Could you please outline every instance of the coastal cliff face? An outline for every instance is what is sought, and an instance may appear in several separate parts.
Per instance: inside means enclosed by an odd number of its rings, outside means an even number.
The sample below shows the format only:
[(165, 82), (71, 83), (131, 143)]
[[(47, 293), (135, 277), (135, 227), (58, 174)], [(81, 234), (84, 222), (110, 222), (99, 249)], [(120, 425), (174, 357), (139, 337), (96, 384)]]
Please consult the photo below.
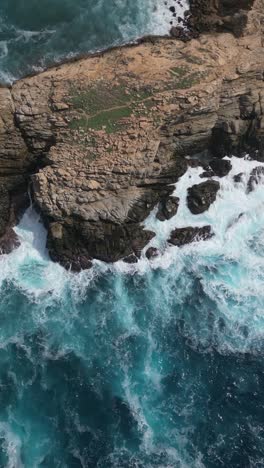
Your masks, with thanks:
[(217, 1), (192, 3), (192, 17), (200, 31), (233, 31), (203, 34), (187, 43), (167, 38), (150, 40), (135, 46), (114, 49), (96, 56), (63, 65), (15, 83), (12, 89), (0, 88), (0, 233), (2, 250), (8, 251), (16, 242), (11, 230), (27, 200), (27, 188), (30, 183), (32, 196), (48, 230), (48, 246), (52, 259), (76, 270), (89, 267), (91, 258), (112, 262), (133, 255), (137, 256), (154, 234), (143, 229), (141, 223), (159, 201), (165, 203), (172, 191), (170, 184), (175, 183), (195, 157), (207, 162), (213, 157), (221, 158), (227, 154), (242, 154), (247, 151), (256, 159), (264, 161), (264, 50), (263, 46), (264, 0)]

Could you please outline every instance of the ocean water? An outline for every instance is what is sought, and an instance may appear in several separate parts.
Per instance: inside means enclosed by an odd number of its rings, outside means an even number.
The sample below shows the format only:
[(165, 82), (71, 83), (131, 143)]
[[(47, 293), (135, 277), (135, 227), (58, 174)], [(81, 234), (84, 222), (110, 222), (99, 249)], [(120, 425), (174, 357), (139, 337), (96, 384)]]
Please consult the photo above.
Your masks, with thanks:
[(67, 58), (80, 54), (103, 49), (113, 45), (121, 44), (130, 41), (147, 34), (163, 35), (169, 32), (171, 20), (177, 25), (177, 18), (173, 17), (169, 7), (174, 6), (178, 16), (183, 16), (183, 12), (187, 9), (187, 0), (182, 0), (181, 6), (174, 0), (33, 0), (1, 0), (0, 5), (0, 82), (10, 82), (26, 74), (40, 70), (47, 66)]
[[(196, 216), (190, 213), (186, 205), (186, 189), (197, 182), (202, 169), (190, 168), (175, 186), (175, 194), (182, 196), (178, 216), (162, 223), (155, 219), (155, 210), (144, 223), (158, 234), (152, 241), (162, 252), (159, 258), (149, 262), (144, 256), (136, 266), (119, 262), (114, 265), (106, 265), (97, 261), (91, 270), (77, 274), (67, 272), (49, 260), (45, 247), (46, 234), (33, 207), (27, 211), (16, 229), (22, 245), (11, 254), (0, 259), (0, 466), (11, 468), (63, 467), (112, 468), (258, 468), (264, 467), (264, 348), (264, 185), (260, 182), (253, 192), (247, 194), (247, 181), (255, 162), (232, 157), (232, 173), (220, 181), (221, 187), (216, 201), (206, 213)], [(189, 225), (199, 226), (210, 224), (216, 234), (212, 239), (178, 248), (168, 247), (166, 240), (172, 228)], [(243, 171), (244, 175), (240, 183), (234, 183), (233, 176)]]

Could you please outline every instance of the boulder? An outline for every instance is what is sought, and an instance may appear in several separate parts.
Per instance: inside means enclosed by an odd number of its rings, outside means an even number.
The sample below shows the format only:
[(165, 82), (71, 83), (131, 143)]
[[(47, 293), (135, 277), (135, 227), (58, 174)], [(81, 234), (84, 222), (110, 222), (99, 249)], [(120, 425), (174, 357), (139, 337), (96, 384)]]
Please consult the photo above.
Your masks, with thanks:
[(228, 160), (216, 158), (215, 158), (210, 161), (209, 165), (213, 171), (215, 175), (219, 177), (223, 177), (227, 175), (231, 170), (232, 169), (232, 165), (230, 161)]
[(159, 256), (160, 252), (157, 248), (153, 247), (151, 247), (147, 249), (146, 254), (147, 259), (150, 259), (148, 260), (155, 258)]
[(177, 214), (178, 209), (179, 205), (179, 201), (180, 201), (178, 197), (168, 197), (168, 198), (161, 200), (161, 201), (158, 206), (158, 211), (156, 215), (157, 219), (161, 221), (169, 220), (170, 219)]
[(188, 206), (190, 210), (193, 214), (199, 214), (205, 212), (216, 199), (217, 192), (220, 188), (219, 181), (209, 180), (199, 184), (195, 185), (188, 189), (187, 202)]
[(212, 231), (211, 226), (207, 225), (202, 227), (191, 227), (177, 228), (173, 230), (170, 237), (168, 241), (169, 244), (180, 247), (187, 244), (197, 241), (210, 239), (214, 235)]

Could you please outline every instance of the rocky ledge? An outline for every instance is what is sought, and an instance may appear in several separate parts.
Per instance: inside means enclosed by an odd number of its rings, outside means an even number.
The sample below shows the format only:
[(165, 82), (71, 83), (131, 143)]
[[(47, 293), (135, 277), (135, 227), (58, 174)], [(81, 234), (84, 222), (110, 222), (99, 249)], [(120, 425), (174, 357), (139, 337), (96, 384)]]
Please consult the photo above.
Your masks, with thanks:
[[(17, 82), (12, 88), (0, 88), (0, 246), (5, 252), (17, 244), (11, 229), (28, 203), (29, 187), (36, 207), (40, 211), (48, 232), (48, 246), (52, 259), (76, 270), (89, 267), (92, 258), (108, 261), (137, 257), (154, 234), (143, 230), (141, 223), (158, 203), (160, 217), (166, 219), (177, 212), (177, 201), (167, 203), (172, 191), (171, 184), (177, 181), (193, 158), (209, 161), (233, 153), (240, 155), (247, 152), (260, 161), (264, 161), (264, 80), (263, 16), (264, 0), (209, 1), (210, 8), (198, 11), (197, 7), (209, 2), (192, 1), (192, 19), (203, 34), (188, 42), (166, 38), (153, 38), (134, 46), (117, 48), (98, 55), (56, 67)], [(235, 16), (243, 17), (239, 31), (226, 19)]]

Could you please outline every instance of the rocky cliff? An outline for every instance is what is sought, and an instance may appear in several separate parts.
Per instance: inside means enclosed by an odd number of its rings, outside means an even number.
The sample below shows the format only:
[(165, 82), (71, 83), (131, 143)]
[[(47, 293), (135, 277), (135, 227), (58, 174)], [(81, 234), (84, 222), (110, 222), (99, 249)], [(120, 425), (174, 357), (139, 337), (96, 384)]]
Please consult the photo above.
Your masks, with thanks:
[(172, 190), (170, 184), (176, 182), (196, 157), (205, 163), (213, 157), (221, 158), (228, 153), (242, 154), (248, 152), (259, 160), (264, 160), (264, 80), (264, 51), (263, 46), (264, 0), (220, 1), (199, 2), (194, 0), (192, 4), (192, 23), (196, 18), (196, 28), (205, 33), (188, 42), (166, 38), (149, 40), (134, 46), (113, 49), (102, 54), (59, 66), (15, 83), (12, 89), (0, 88), (0, 233), (2, 250), (9, 250), (16, 242), (11, 229), (27, 202), (28, 186), (48, 230), (48, 248), (53, 259), (76, 270), (89, 267), (92, 257), (109, 262), (140, 253), (153, 234), (142, 229), (141, 223), (160, 200), (165, 204)]

